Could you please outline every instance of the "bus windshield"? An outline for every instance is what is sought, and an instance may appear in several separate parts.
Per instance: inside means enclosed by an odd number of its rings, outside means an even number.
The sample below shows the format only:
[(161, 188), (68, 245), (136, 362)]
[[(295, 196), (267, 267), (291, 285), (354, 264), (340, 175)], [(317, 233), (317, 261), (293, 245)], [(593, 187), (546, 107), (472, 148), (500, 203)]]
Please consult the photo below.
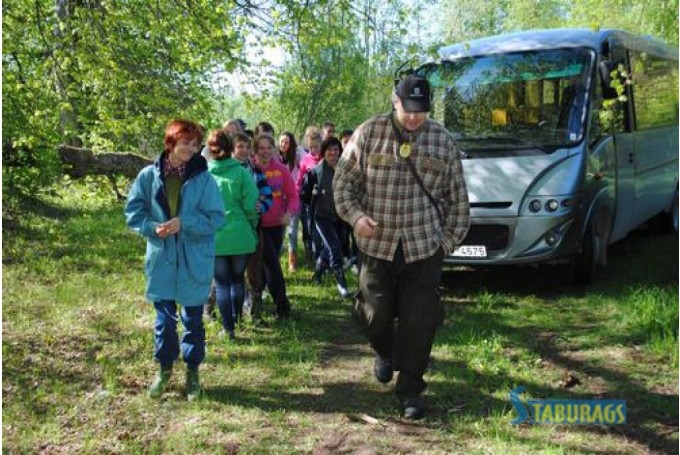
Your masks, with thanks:
[(419, 70), (430, 80), (435, 96), (433, 117), (445, 125), (464, 151), (532, 150), (539, 153), (550, 153), (558, 148), (572, 145), (583, 139), (589, 81), (594, 53), (587, 49), (555, 49), (549, 50), (466, 57), (433, 65), (426, 65)]

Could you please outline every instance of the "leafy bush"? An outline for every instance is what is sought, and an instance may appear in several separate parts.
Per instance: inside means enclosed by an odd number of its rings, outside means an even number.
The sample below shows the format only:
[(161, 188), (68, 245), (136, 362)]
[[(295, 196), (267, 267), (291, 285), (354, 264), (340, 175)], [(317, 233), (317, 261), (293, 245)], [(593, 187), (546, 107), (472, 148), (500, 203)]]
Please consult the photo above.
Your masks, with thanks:
[(12, 210), (19, 203), (22, 198), (35, 195), (50, 188), (61, 175), (61, 165), (55, 146), (47, 145), (32, 147), (22, 147), (14, 149), (11, 153), (11, 157), (8, 164), (6, 149), (3, 150), (3, 155), (2, 178), (3, 184), (2, 201), (4, 208)]

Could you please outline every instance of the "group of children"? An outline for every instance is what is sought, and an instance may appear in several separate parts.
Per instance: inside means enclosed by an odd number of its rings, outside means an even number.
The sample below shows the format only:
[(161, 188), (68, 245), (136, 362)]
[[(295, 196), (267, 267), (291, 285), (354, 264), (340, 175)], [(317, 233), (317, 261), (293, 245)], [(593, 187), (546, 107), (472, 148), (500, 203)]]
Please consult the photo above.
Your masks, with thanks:
[[(242, 315), (246, 291), (245, 279), (247, 275), (252, 318), (255, 324), (263, 320), (262, 294), (266, 286), (275, 305), (277, 319), (288, 318), (291, 310), (280, 260), (286, 231), (288, 235), (288, 269), (292, 272), (298, 268), (297, 250), (298, 224), (302, 225), (306, 255), (315, 265), (313, 281), (319, 284), (324, 271), (332, 269), (341, 297), (350, 298), (342, 266), (351, 254), (349, 228), (336, 216), (331, 184), (335, 166), (351, 131), (345, 131), (339, 140), (335, 136), (333, 123), (325, 123), (323, 130), (308, 128), (303, 139), (306, 149), (297, 146), (293, 133), (284, 132), (276, 143), (272, 126), (263, 121), (250, 133), (243, 122), (237, 119), (226, 122), (223, 129), (211, 131), (200, 154), (204, 134), (201, 126), (189, 120), (174, 120), (166, 127), (163, 152), (154, 163), (141, 171), (131, 186), (124, 212), (128, 226), (147, 239), (145, 267), (147, 298), (156, 309), (154, 358), (160, 367), (148, 395), (156, 399), (163, 394), (181, 350), (186, 367), (186, 396), (191, 401), (201, 394), (198, 368), (205, 356), (204, 305), (213, 289), (223, 328), (219, 336), (235, 339), (235, 327)], [(176, 329), (178, 304), (183, 328), (181, 342)]]

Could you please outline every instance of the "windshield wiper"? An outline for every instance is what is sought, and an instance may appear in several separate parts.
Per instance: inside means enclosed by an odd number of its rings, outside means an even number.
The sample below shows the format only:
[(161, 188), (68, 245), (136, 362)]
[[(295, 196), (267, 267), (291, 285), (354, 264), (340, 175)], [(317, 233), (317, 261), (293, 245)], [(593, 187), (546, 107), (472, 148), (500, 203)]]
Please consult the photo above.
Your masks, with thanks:
[(544, 144), (516, 137), (487, 135), (477, 135), (473, 136), (460, 136), (454, 139), (459, 142), (504, 142), (512, 144), (513, 149), (518, 146), (522, 148), (534, 148), (542, 151), (543, 152), (550, 153), (564, 145), (560, 144)]
[(515, 143), (519, 142), (523, 142), (522, 140), (512, 137), (504, 136), (484, 135), (464, 136), (462, 135), (457, 137), (453, 136), (456, 141), (467, 141), (471, 142), (492, 141), (505, 141)]

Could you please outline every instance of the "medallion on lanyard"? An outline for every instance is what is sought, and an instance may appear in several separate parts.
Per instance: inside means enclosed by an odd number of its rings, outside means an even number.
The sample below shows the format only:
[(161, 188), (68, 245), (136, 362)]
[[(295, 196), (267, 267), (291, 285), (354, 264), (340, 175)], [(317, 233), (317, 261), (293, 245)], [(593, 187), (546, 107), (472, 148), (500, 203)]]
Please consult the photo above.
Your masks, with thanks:
[(409, 142), (405, 142), (400, 145), (399, 149), (399, 153), (402, 158), (407, 158), (410, 156), (411, 152), (411, 145)]

